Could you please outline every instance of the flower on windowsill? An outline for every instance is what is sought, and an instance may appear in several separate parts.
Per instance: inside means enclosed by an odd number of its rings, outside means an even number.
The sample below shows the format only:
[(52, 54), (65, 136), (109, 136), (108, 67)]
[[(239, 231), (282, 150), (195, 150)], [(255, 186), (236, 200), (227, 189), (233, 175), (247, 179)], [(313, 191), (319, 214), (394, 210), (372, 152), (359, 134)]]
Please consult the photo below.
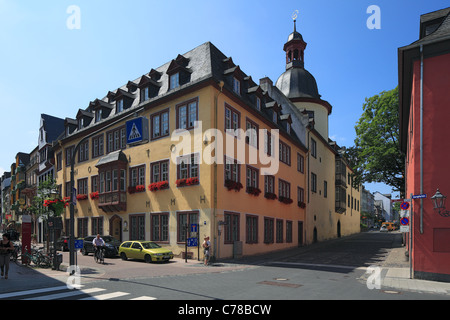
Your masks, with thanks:
[(286, 204), (290, 204), (294, 201), (292, 199), (285, 197), (281, 196), (277, 199), (281, 202)]
[(250, 194), (255, 196), (259, 196), (259, 195), (261, 192), (262, 191), (258, 188), (251, 186), (249, 187), (247, 187), (246, 192)]
[(145, 186), (143, 185), (139, 185), (135, 186), (129, 186), (128, 188), (128, 192), (131, 194), (138, 192), (141, 192), (145, 191)]
[(169, 185), (168, 181), (161, 181), (159, 182), (151, 183), (148, 187), (150, 191), (154, 192), (155, 191), (166, 189), (170, 186)]
[(186, 180), (188, 179), (180, 179), (176, 180), (176, 183), (177, 187), (185, 186), (186, 184)]
[(243, 187), (242, 183), (238, 182), (228, 179), (226, 180), (225, 181), (225, 185), (229, 191), (235, 189), (233, 190), (240, 191), (241, 187), (242, 189)]
[(91, 200), (94, 200), (99, 198), (99, 192), (92, 192), (90, 195)]
[(197, 177), (194, 177), (186, 179), (186, 185), (196, 185), (200, 182), (199, 181)]
[(268, 199), (273, 200), (277, 199), (277, 195), (274, 193), (266, 192), (268, 193), (265, 193), (264, 197)]
[(88, 199), (88, 195), (86, 194), (78, 194), (76, 197), (78, 201), (80, 201)]
[(303, 209), (307, 208), (306, 207), (306, 204), (303, 202), (299, 201), (298, 204), (299, 207)]

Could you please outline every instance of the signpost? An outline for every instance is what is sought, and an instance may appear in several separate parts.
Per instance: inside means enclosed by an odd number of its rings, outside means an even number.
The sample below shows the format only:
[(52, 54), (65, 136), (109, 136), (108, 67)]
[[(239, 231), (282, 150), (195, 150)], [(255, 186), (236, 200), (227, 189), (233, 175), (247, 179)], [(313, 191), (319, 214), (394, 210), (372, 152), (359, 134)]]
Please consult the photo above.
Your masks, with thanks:
[(417, 195), (412, 195), (412, 199), (420, 199), (427, 198), (427, 194), (421, 194)]
[(401, 209), (406, 210), (408, 210), (410, 205), (409, 206), (409, 202), (402, 202), (401, 206), (400, 204)]
[(127, 144), (133, 144), (140, 143), (149, 140), (148, 119), (145, 117), (139, 117), (134, 119), (133, 119), (126, 122), (126, 130)]

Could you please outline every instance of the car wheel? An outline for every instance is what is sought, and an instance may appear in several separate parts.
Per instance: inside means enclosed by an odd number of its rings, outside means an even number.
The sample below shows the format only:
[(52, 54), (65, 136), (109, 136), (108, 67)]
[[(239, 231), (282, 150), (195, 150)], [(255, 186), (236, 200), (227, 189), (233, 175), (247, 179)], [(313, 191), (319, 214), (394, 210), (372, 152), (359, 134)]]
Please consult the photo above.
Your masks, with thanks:
[(121, 259), (125, 261), (127, 260), (127, 257), (125, 253), (123, 251), (120, 255)]
[(145, 262), (147, 263), (151, 263), (152, 260), (150, 255), (146, 254), (148, 255), (145, 255)]
[(87, 254), (88, 256), (88, 253), (85, 247), (84, 246), (81, 250), (82, 255), (86, 256)]

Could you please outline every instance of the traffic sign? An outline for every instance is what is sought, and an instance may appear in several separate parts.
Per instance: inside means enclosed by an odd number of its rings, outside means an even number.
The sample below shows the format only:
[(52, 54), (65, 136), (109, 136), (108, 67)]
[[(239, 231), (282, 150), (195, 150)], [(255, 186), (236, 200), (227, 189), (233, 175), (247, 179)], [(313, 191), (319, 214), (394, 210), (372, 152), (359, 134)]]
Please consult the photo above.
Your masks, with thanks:
[(411, 216), (410, 215), (410, 211), (408, 210), (401, 210), (400, 213), (400, 217), (402, 218)]
[(400, 207), (402, 208), (400, 209), (407, 210), (408, 210), (410, 205), (409, 204), (408, 202), (403, 202)]
[(74, 245), (75, 249), (82, 249), (83, 247), (83, 240), (81, 239), (77, 239), (74, 241)]
[(194, 233), (198, 232), (198, 224), (191, 224), (191, 232), (196, 232)]
[(412, 199), (416, 199), (427, 198), (427, 194), (420, 194), (418, 195), (414, 195), (413, 194)]
[(405, 233), (405, 232), (409, 232), (410, 230), (409, 226), (405, 226), (401, 225), (400, 228), (400, 232)]
[(189, 247), (197, 247), (198, 245), (198, 239), (196, 238), (188, 238), (187, 245)]
[(403, 219), (402, 217), (400, 221), (401, 225), (405, 226), (409, 225), (409, 218), (405, 217)]
[(145, 117), (140, 117), (136, 118), (126, 122), (126, 132), (127, 144), (133, 144), (145, 141), (148, 141), (149, 134), (148, 125), (148, 119)]

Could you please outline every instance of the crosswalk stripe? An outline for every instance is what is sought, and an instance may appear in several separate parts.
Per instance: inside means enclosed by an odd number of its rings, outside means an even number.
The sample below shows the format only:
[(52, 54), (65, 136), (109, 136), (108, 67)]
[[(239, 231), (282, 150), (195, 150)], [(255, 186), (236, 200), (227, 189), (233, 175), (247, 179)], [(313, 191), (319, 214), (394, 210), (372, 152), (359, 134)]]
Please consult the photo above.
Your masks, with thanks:
[(94, 293), (106, 290), (107, 289), (97, 288), (90, 288), (92, 289), (78, 290), (72, 290), (68, 292), (66, 292), (50, 295), (37, 297), (26, 299), (23, 300), (52, 300), (70, 297)]
[(3, 294), (0, 294), (0, 299), (10, 298), (14, 297), (18, 297), (22, 296), (31, 295), (56, 291), (67, 289), (67, 286), (60, 286), (58, 287), (54, 287), (46, 288), (31, 290), (16, 292), (7, 293)]
[(85, 298), (79, 300), (105, 300), (119, 297), (127, 295), (129, 295), (129, 293), (123, 292), (117, 291), (119, 292), (115, 292), (107, 294), (100, 295), (92, 297)]
[(142, 296), (140, 297), (139, 297), (131, 299), (129, 300), (157, 300), (157, 298), (146, 296)]

